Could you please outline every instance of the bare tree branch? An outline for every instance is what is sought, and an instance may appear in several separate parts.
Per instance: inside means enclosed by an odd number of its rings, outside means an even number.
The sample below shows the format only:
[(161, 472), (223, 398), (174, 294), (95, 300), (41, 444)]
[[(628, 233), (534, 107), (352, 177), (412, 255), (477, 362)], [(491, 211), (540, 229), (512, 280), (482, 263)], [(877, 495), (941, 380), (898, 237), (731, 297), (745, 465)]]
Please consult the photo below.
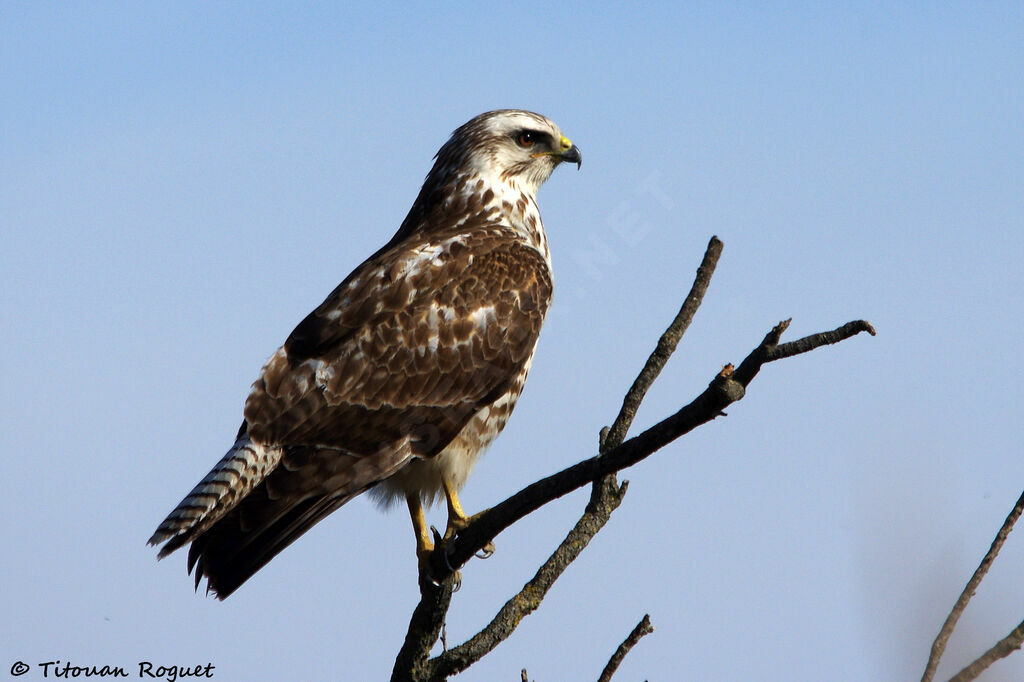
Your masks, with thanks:
[(606, 665), (597, 681), (600, 682), (609, 682), (625, 657), (632, 648), (639, 642), (641, 638), (653, 632), (654, 629), (650, 622), (649, 615), (645, 614), (641, 620), (623, 642), (619, 646)]
[[(619, 506), (628, 486), (628, 481), (618, 486), (613, 473), (595, 482), (591, 498), (582, 516), (560, 545), (519, 593), (506, 602), (489, 624), (464, 644), (442, 654), (432, 661), (432, 674), (442, 678), (465, 669), (510, 636), (521, 619), (536, 609), (554, 582), (579, 555), (598, 531), (606, 524), (612, 512)], [(672, 354), (700, 306), (722, 251), (722, 241), (712, 236), (690, 291), (676, 316), (664, 333), (625, 397), (619, 413), (610, 429), (601, 430), (600, 450), (604, 451), (621, 443), (646, 393)]]
[(1007, 656), (1013, 652), (1020, 649), (1024, 640), (1024, 622), (1021, 622), (1015, 629), (975, 661), (951, 678), (950, 682), (968, 682), (977, 678), (987, 668), (996, 661)]
[(604, 527), (613, 511), (618, 507), (629, 483), (623, 483), (613, 495), (609, 495), (602, 503), (589, 503), (583, 515), (559, 546), (522, 590), (505, 603), (489, 624), (465, 643), (442, 653), (428, 662), (431, 678), (444, 679), (463, 670), (481, 658), (510, 636), (521, 620), (538, 608), (541, 602), (553, 584), (579, 555), (598, 531)]
[[(421, 600), (414, 611), (406, 638), (396, 661), (391, 680), (442, 680), (468, 667), (510, 635), (522, 618), (537, 608), (549, 588), (603, 526), (620, 502), (627, 486), (615, 483), (614, 473), (640, 461), (678, 437), (723, 414), (722, 409), (743, 397), (746, 389), (763, 364), (795, 355), (866, 332), (875, 335), (871, 325), (863, 321), (851, 322), (839, 328), (780, 345), (779, 340), (790, 321), (779, 323), (735, 370), (730, 364), (717, 374), (703, 393), (676, 413), (628, 441), (622, 441), (645, 394), (675, 348), (701, 302), (722, 249), (721, 241), (712, 237), (688, 297), (624, 399), (622, 409), (610, 428), (602, 429), (599, 454), (534, 483), (479, 515), (453, 538), (438, 546), (430, 557), (432, 578), (420, 575)], [(558, 548), (519, 593), (510, 599), (487, 626), (465, 643), (429, 659), (429, 652), (436, 641), (450, 603), (457, 569), (492, 541), (501, 531), (543, 505), (589, 483), (595, 484), (586, 511)]]
[[(949, 639), (958, 621), (996, 557), (1016, 522), (1024, 511), (1024, 493), (1022, 493), (1001, 527), (986, 554), (964, 589), (944, 623), (932, 646), (930, 655), (921, 682), (929, 682), (933, 679)], [(1024, 622), (1005, 638), (955, 677), (956, 680), (972, 680), (993, 662), (1020, 648), (1024, 633)], [(965, 677), (968, 671), (974, 671), (973, 676)]]
[[(427, 657), (436, 637), (437, 619), (442, 622), (448, 607), (436, 598), (444, 593), (434, 594), (430, 588), (436, 584), (421, 585), (422, 598), (393, 672), (393, 679), (442, 679), (466, 668), (506, 639), (523, 617), (535, 610), (554, 582), (607, 522), (612, 512), (619, 506), (629, 483), (618, 485), (613, 472), (593, 482), (592, 494), (584, 513), (560, 545), (519, 593), (509, 599), (491, 622), (464, 644), (429, 661)], [(609, 437), (609, 427), (601, 430), (599, 452), (621, 443), (645, 394), (671, 355), (700, 305), (722, 250), (722, 242), (712, 236), (692, 287), (677, 315), (660, 340), (624, 399), (622, 407), (611, 428), (614, 435)], [(403, 671), (414, 670), (412, 677), (403, 677)]]
[(539, 507), (603, 476), (636, 464), (674, 440), (697, 427), (718, 417), (727, 406), (743, 397), (747, 386), (765, 363), (804, 352), (865, 332), (874, 334), (874, 329), (865, 321), (852, 322), (832, 331), (805, 337), (794, 344), (800, 344), (798, 349), (786, 348), (784, 353), (777, 355), (778, 339), (789, 324), (788, 320), (778, 324), (735, 370), (729, 364), (713, 379), (706, 390), (676, 413), (634, 437), (603, 453), (578, 463), (528, 486), (480, 515), (446, 546), (448, 569), (443, 557), (435, 557), (434, 568), (444, 575), (461, 566), (503, 530)]
[[(599, 438), (599, 453), (604, 453), (622, 443), (648, 390), (674, 352), (701, 304), (722, 253), (723, 244), (716, 236), (712, 236), (697, 271), (691, 288), (677, 314), (662, 336), (624, 398), (620, 410), (611, 426), (602, 429)], [(624, 482), (621, 494), (614, 471), (593, 482), (589, 504), (593, 507), (603, 507), (615, 499), (620, 499), (628, 481)]]
[(427, 665), (430, 651), (438, 638), (458, 580), (454, 573), (437, 582), (421, 573), (419, 580), (421, 598), (413, 612), (405, 640), (396, 659), (391, 678), (393, 682), (405, 680), (433, 680)]
[[(729, 364), (713, 379), (705, 391), (678, 412), (618, 446), (534, 483), (476, 517), (474, 521), (432, 556), (431, 570), (443, 587), (451, 581), (453, 573), (503, 530), (545, 504), (589, 483), (639, 462), (682, 435), (719, 416), (727, 406), (743, 397), (746, 387), (764, 363), (801, 353), (850, 337), (863, 331), (875, 333), (871, 325), (863, 321), (856, 321), (832, 331), (807, 337), (797, 342), (800, 346), (776, 356), (779, 338), (789, 323), (788, 319), (776, 326), (735, 371)], [(443, 596), (427, 582), (427, 589), (421, 589), (422, 599), (415, 612), (400, 660), (416, 662), (422, 660), (435, 640), (448, 605)], [(415, 679), (436, 679), (428, 676), (393, 676), (393, 680)], [(422, 652), (413, 656), (407, 649), (410, 645)], [(429, 627), (422, 627), (428, 623), (419, 619), (425, 615), (431, 620)], [(396, 661), (395, 673), (400, 670)]]
[(697, 310), (701, 304), (722, 252), (723, 243), (714, 235), (710, 240), (690, 291), (675, 318), (660, 338), (657, 345), (624, 398), (620, 411), (613, 423), (601, 438), (601, 451), (617, 446), (622, 442), (647, 391), (659, 374), (688, 328)]

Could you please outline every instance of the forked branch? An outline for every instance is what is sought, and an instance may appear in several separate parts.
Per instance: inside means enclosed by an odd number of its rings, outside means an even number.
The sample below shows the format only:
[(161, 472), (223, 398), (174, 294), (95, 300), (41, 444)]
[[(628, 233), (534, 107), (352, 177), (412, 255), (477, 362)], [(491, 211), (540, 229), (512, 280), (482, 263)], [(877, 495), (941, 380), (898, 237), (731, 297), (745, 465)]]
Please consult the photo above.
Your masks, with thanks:
[[(443, 680), (471, 665), (509, 636), (523, 617), (537, 608), (549, 588), (603, 526), (622, 498), (627, 486), (615, 483), (614, 473), (639, 462), (677, 438), (723, 414), (724, 408), (743, 397), (747, 387), (764, 364), (814, 350), (821, 346), (836, 343), (862, 332), (875, 333), (870, 324), (861, 320), (781, 345), (780, 338), (789, 325), (789, 319), (776, 325), (736, 369), (730, 364), (717, 373), (703, 392), (676, 413), (629, 440), (623, 440), (642, 399), (675, 348), (701, 302), (723, 247), (718, 238), (712, 238), (688, 296), (624, 399), (622, 409), (610, 428), (602, 430), (599, 454), (531, 484), (475, 518), (473, 522), (431, 555), (431, 577), (420, 577), (421, 599), (414, 612), (404, 644), (396, 660), (392, 680)], [(431, 659), (428, 654), (436, 641), (451, 601), (456, 571), (502, 531), (545, 504), (590, 483), (594, 484), (589, 504), (579, 522), (526, 586), (506, 603), (492, 621), (468, 641)]]
[(783, 346), (778, 346), (778, 340), (791, 322), (787, 320), (779, 323), (736, 369), (728, 364), (714, 377), (706, 389), (690, 403), (674, 414), (636, 436), (605, 452), (571, 466), (528, 486), (482, 514), (447, 546), (447, 562), (451, 567), (444, 566), (444, 557), (437, 557), (435, 568), (442, 577), (460, 567), (504, 529), (545, 504), (604, 476), (636, 464), (677, 438), (721, 415), (724, 409), (744, 396), (747, 386), (764, 364), (811, 350), (855, 335), (861, 332), (875, 333), (870, 324), (864, 321), (850, 322), (835, 330), (809, 336)]

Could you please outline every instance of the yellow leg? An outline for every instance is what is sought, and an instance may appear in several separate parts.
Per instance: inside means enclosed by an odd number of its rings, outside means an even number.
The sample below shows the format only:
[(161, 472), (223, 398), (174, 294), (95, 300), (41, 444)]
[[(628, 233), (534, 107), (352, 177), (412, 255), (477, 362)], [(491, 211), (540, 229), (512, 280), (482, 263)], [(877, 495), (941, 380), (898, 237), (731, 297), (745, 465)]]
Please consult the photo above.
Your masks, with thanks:
[(467, 526), (470, 520), (466, 515), (460, 503), (456, 488), (446, 479), (442, 481), (447, 504), (448, 512), (448, 521), (445, 535), (445, 539), (452, 537), (455, 533)]
[[(483, 513), (483, 511), (471, 517), (466, 515), (460, 503), (456, 488), (447, 480), (442, 480), (448, 509), (448, 520), (444, 540), (449, 539)], [(483, 549), (480, 556), (484, 559), (494, 553), (494, 544), (490, 541)]]
[[(434, 545), (431, 531), (427, 524), (424, 511), (418, 495), (410, 493), (406, 495), (406, 500), (416, 537), (416, 553), (421, 571), (428, 569), (429, 558), (434, 549)], [(466, 515), (460, 503), (456, 489), (449, 481), (445, 480), (443, 484), (448, 510), (448, 521), (444, 539), (447, 540), (464, 528), (479, 514), (472, 517)], [(489, 543), (482, 551), (484, 558), (494, 552), (493, 543)]]
[(430, 554), (434, 548), (429, 529), (426, 522), (423, 507), (417, 494), (407, 494), (406, 499), (414, 529), (416, 536), (416, 553), (421, 569), (425, 567)]

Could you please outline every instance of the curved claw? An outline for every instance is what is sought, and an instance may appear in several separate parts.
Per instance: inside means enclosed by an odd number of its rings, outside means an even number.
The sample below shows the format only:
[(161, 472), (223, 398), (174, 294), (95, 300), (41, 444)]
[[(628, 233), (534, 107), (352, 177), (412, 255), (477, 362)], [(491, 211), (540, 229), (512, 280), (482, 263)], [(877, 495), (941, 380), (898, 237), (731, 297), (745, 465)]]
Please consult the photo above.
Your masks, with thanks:
[(490, 541), (478, 552), (474, 555), (480, 559), (487, 559), (491, 557), (494, 553), (496, 548), (493, 542), (494, 541)]
[[(462, 581), (461, 572), (453, 567), (449, 560), (449, 552), (440, 539), (440, 535), (436, 529), (432, 527), (435, 537), (438, 542), (434, 547), (442, 549), (441, 555), (445, 567), (454, 576), (454, 583), (453, 592), (457, 592), (461, 587)], [(420, 565), (420, 571), (430, 582), (435, 587), (441, 587), (441, 583), (432, 575), (430, 568), (430, 558), (433, 554), (433, 550), (425, 556)]]

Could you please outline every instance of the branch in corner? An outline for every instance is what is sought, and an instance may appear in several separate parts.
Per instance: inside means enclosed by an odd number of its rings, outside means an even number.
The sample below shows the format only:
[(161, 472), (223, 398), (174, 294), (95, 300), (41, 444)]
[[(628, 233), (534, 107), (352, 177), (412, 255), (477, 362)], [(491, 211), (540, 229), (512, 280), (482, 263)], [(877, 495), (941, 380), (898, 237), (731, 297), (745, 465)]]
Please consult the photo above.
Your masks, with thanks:
[[(1022, 493), (998, 532), (988, 551), (962, 592), (943, 625), (933, 644), (923, 677), (921, 682), (929, 682), (933, 679), (949, 639), (958, 621), (1002, 547), (1006, 539), (1024, 510), (1024, 493)], [(997, 660), (1008, 655), (1021, 647), (1024, 642), (1024, 621), (1017, 628), (954, 677), (950, 681), (963, 682), (975, 679), (988, 667)]]

